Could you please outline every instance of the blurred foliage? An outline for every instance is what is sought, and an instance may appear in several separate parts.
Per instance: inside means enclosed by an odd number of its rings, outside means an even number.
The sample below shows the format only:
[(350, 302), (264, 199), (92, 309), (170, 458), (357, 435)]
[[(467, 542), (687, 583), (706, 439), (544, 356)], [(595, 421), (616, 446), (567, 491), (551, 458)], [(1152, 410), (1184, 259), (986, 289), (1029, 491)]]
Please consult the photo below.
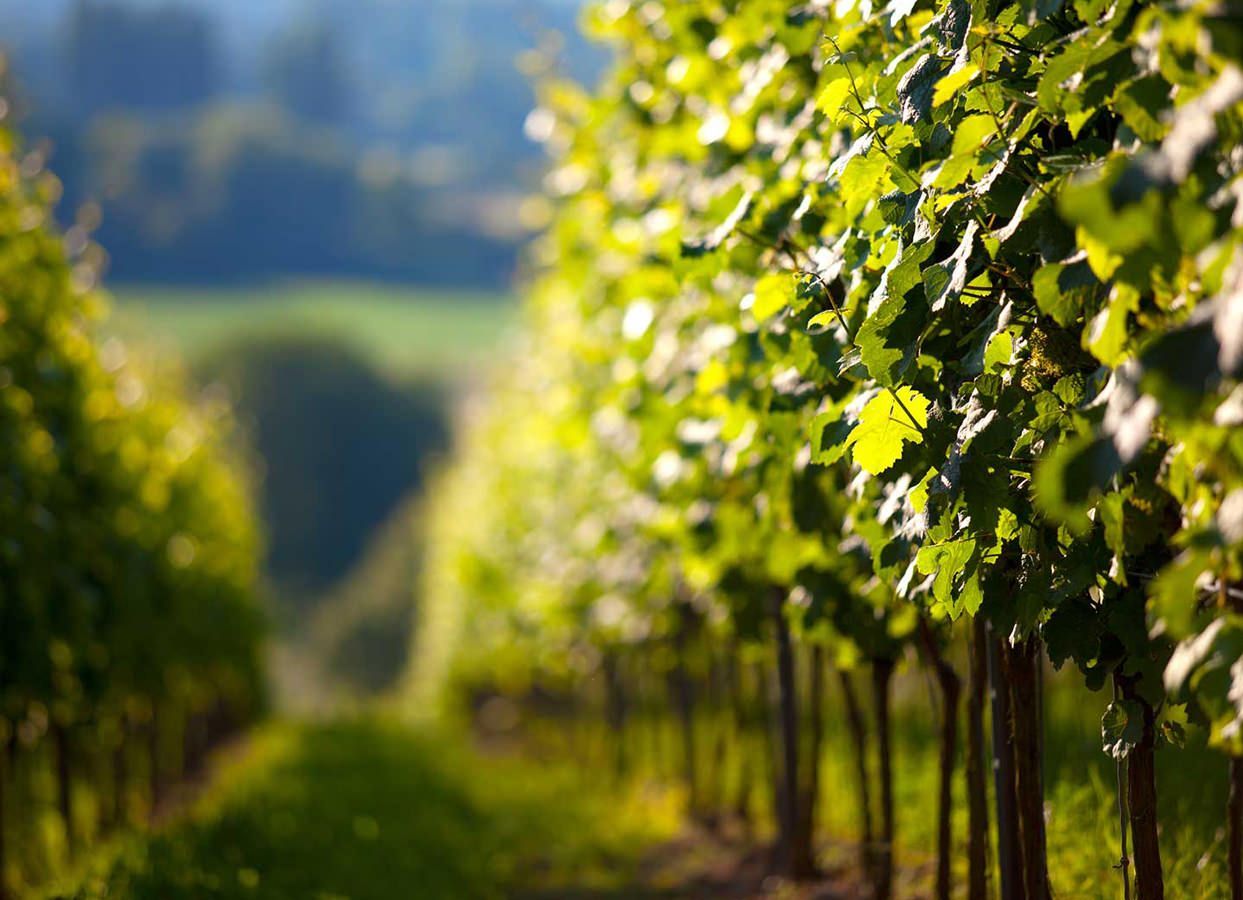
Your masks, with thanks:
[[(164, 745), (189, 719), (224, 710), (235, 724), (263, 707), (262, 648), (266, 625), (256, 597), (261, 543), (247, 475), (231, 450), (233, 421), (228, 407), (207, 397), (192, 402), (177, 368), (152, 364), (135, 348), (98, 334), (106, 303), (93, 288), (101, 256), (82, 225), (63, 235), (52, 227), (50, 208), (60, 186), (6, 129), (0, 137), (0, 759), (35, 757), (56, 745), (62, 795), (71, 799), (76, 764), (71, 745), (86, 742), (103, 754), (123, 753), (140, 727), (152, 735), (153, 746)], [(29, 805), (15, 810), (16, 845), (43, 844), (44, 828)], [(0, 862), (0, 878), (23, 879), (40, 874), (21, 857)], [(73, 816), (60, 824), (63, 845), (73, 845)], [(0, 788), (12, 776), (0, 771)]]

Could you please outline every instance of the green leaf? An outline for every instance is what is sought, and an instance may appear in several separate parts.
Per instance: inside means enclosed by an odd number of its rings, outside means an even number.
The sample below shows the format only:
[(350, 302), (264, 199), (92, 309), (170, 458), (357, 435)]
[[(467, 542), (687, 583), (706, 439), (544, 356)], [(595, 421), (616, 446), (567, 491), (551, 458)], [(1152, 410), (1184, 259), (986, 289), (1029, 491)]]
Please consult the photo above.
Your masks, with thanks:
[(1057, 396), (1048, 391), (1042, 391), (1033, 398), (1034, 414), (1029, 421), (1030, 426), (1036, 433), (1042, 433), (1061, 424), (1065, 417), (1065, 411)]
[(1156, 396), (1166, 410), (1188, 413), (1196, 408), (1221, 374), (1218, 364), (1220, 345), (1210, 319), (1201, 317), (1191, 319), (1185, 326), (1167, 331), (1145, 347), (1140, 359), (1143, 369), (1142, 388), (1144, 392)]
[(892, 164), (884, 155), (878, 152), (873, 152), (865, 155), (861, 154), (852, 159), (842, 172), (839, 181), (841, 195), (848, 215), (855, 216), (862, 212), (866, 206), (893, 186), (889, 176)]
[(1125, 122), (1140, 139), (1150, 143), (1161, 140), (1169, 130), (1162, 118), (1170, 106), (1171, 85), (1158, 74), (1152, 74), (1121, 86), (1114, 96), (1114, 106)]
[(1178, 641), (1194, 633), (1198, 612), (1198, 583), (1202, 574), (1211, 568), (1211, 556), (1207, 550), (1187, 550), (1171, 564), (1166, 566), (1148, 586), (1153, 615), (1164, 627), (1164, 632)]
[(751, 192), (744, 192), (740, 199), (723, 222), (711, 232), (701, 239), (683, 242), (682, 255), (688, 258), (698, 258), (716, 250), (734, 233), (738, 226), (751, 210), (754, 196)]
[(872, 302), (873, 308), (855, 336), (861, 359), (870, 376), (885, 387), (895, 387), (915, 358), (918, 340), (926, 323), (927, 307), (925, 299), (910, 291), (922, 282), (920, 266), (932, 252), (934, 243), (930, 240), (909, 247), (899, 253), (885, 273)]
[(1029, 215), (1043, 204), (1043, 194), (1038, 193), (1035, 186), (1030, 186), (1023, 195), (1010, 220), (1006, 225), (992, 232), (992, 236), (1000, 244), (1012, 239)]
[(1078, 407), (1085, 401), (1087, 388), (1086, 381), (1082, 374), (1072, 373), (1059, 379), (1053, 386), (1053, 393), (1068, 407)]
[[(1071, 179), (1057, 196), (1057, 206), (1064, 220), (1078, 225), (1110, 251), (1124, 257), (1153, 244), (1161, 218), (1155, 214), (1160, 208), (1159, 201), (1156, 209), (1148, 207), (1148, 198), (1153, 196), (1152, 189), (1160, 185), (1152, 167), (1136, 164), (1131, 158), (1119, 157), (1106, 164), (1103, 169), (1082, 173)], [(1125, 183), (1136, 202), (1126, 202), (1126, 196), (1112, 196), (1118, 185)]]
[(1118, 493), (1111, 493), (1102, 499), (1097, 508), (1097, 518), (1103, 527), (1106, 544), (1117, 558), (1121, 559), (1126, 553), (1125, 532), (1126, 519), (1125, 514), (1125, 497)]
[(962, 346), (968, 348), (965, 354), (961, 357), (960, 368), (964, 375), (973, 376), (984, 373), (987, 363), (988, 350), (994, 338), (1005, 330), (1008, 325), (1012, 312), (1012, 305), (1008, 303), (1004, 306), (994, 307), (987, 316), (964, 340)]
[(1172, 125), (1166, 140), (1162, 143), (1160, 151), (1169, 173), (1176, 182), (1181, 182), (1189, 176), (1201, 152), (1218, 136), (1216, 116), (1243, 100), (1243, 71), (1232, 65), (1224, 68), (1213, 84), (1192, 100), (1176, 107), (1170, 119)]
[[(935, 574), (932, 589), (933, 596), (946, 610), (953, 619), (965, 612), (973, 614), (977, 611), (982, 600), (978, 580), (974, 578), (977, 546), (975, 539), (966, 538), (922, 547), (916, 559), (917, 570), (924, 575)], [(961, 575), (965, 588), (955, 598), (954, 585)]]
[(1162, 738), (1171, 745), (1178, 749), (1184, 749), (1187, 741), (1187, 735), (1185, 726), (1181, 722), (1169, 720), (1162, 722), (1160, 732)]
[(1013, 339), (1009, 332), (1003, 331), (992, 336), (988, 343), (984, 356), (984, 372), (990, 372), (1010, 365), (1013, 359)]
[(830, 465), (843, 458), (850, 446), (850, 438), (858, 423), (848, 419), (838, 410), (816, 416), (812, 423), (811, 436), (812, 462), (823, 465)]
[(965, 117), (955, 126), (951, 153), (955, 156), (969, 156), (978, 157), (979, 151), (996, 135), (996, 120), (989, 114), (979, 114)]
[(851, 92), (851, 81), (849, 77), (843, 76), (832, 81), (817, 94), (816, 101), (816, 108), (830, 120), (835, 122)]
[(900, 387), (895, 391), (885, 390), (872, 399), (863, 410), (858, 427), (854, 429), (849, 438), (854, 460), (865, 471), (876, 476), (887, 470), (900, 459), (907, 443), (921, 440), (928, 421), (929, 400), (910, 387)]
[(1105, 752), (1117, 760), (1125, 759), (1143, 738), (1143, 711), (1138, 702), (1130, 700), (1110, 702), (1102, 719), (1102, 739)]
[[(1037, 89), (1037, 98), (1041, 108), (1051, 113), (1079, 113), (1085, 111), (1092, 112), (1088, 89), (1105, 81), (1100, 65), (1118, 54), (1123, 49), (1117, 42), (1082, 40), (1068, 43), (1061, 52), (1050, 61), (1040, 79)], [(1091, 67), (1097, 67), (1091, 76), (1086, 73)], [(1096, 95), (1101, 101), (1105, 97)]]
[(920, 58), (905, 74), (898, 84), (896, 92), (899, 103), (899, 117), (902, 122), (913, 124), (928, 118), (931, 114), (934, 88), (942, 69), (942, 65), (935, 54), (929, 53)]
[(757, 320), (765, 321), (784, 311), (795, 300), (798, 289), (798, 277), (790, 273), (783, 273), (765, 276), (756, 283), (752, 311)]
[(965, 581), (958, 595), (957, 605), (951, 610), (951, 615), (955, 618), (964, 613), (974, 617), (982, 607), (984, 598), (983, 587), (977, 566), (977, 571), (973, 572)]
[(838, 320), (837, 314), (832, 309), (821, 312), (812, 317), (808, 322), (806, 327), (807, 333), (815, 335), (822, 334), (830, 329)]
[(931, 312), (938, 312), (949, 302), (960, 297), (968, 279), (968, 265), (975, 246), (975, 239), (979, 226), (974, 219), (968, 223), (959, 246), (947, 259), (924, 270), (922, 276)]
[(870, 375), (880, 384), (887, 387), (896, 386), (915, 358), (918, 338), (924, 325), (926, 304), (921, 300), (909, 304), (899, 297), (889, 297), (861, 326), (856, 336), (862, 362)]
[(978, 76), (980, 70), (976, 64), (966, 64), (938, 80), (933, 95), (933, 106), (938, 107), (949, 101), (968, 84)]
[(1051, 263), (1040, 268), (1033, 277), (1032, 286), (1040, 310), (1064, 327), (1072, 325), (1082, 317), (1099, 284), (1085, 258), (1070, 263)]
[(1129, 285), (1118, 283), (1113, 286), (1107, 305), (1093, 318), (1085, 335), (1085, 347), (1104, 364), (1115, 367), (1124, 360), (1129, 341), (1128, 326), (1130, 315), (1138, 311), (1140, 300), (1139, 294)]
[(1103, 282), (1108, 281), (1125, 261), (1123, 257), (1113, 252), (1111, 248), (1104, 242), (1098, 239), (1087, 228), (1079, 227), (1076, 231), (1076, 241), (1086, 254), (1088, 264), (1095, 276)]
[(919, 194), (909, 194), (899, 190), (895, 190), (878, 198), (878, 207), (884, 220), (890, 225), (902, 225), (910, 223), (913, 219), (919, 198)]
[(1072, 599), (1057, 606), (1043, 627), (1041, 633), (1049, 657), (1054, 666), (1060, 669), (1069, 659), (1079, 664), (1085, 664), (1099, 657), (1101, 640), (1105, 630), (1099, 614), (1086, 600)]
[(1089, 504), (1123, 468), (1122, 459), (1112, 441), (1103, 438), (1080, 438), (1061, 445), (1037, 467), (1034, 480), (1035, 494), (1039, 507), (1052, 519), (1082, 529), (1088, 526), (1085, 516)]

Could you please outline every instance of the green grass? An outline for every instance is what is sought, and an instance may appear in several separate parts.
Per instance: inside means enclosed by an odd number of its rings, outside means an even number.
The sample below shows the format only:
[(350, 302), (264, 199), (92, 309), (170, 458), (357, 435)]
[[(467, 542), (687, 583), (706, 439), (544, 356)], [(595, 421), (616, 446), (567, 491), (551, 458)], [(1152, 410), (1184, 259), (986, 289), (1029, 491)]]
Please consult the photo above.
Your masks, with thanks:
[(235, 340), (265, 335), (306, 334), (337, 336), (362, 351), (375, 366), (396, 377), (466, 373), (487, 362), (517, 317), (517, 303), (504, 294), (472, 293), (348, 282), (283, 282), (254, 287), (201, 289), (191, 288), (114, 287), (116, 329), (123, 335), (166, 345), (193, 363)]
[(539, 764), (507, 758), (483, 758), (456, 739), (413, 732), (395, 724), (370, 720), (333, 724), (271, 726), (259, 734), (241, 759), (228, 765), (202, 805), (186, 821), (106, 855), (78, 887), (56, 891), (53, 896), (86, 900), (211, 900), (218, 897), (257, 900), (459, 900), (511, 897), (517, 892), (567, 884), (612, 887), (630, 877), (644, 847), (669, 835), (676, 826), (672, 807), (662, 800), (622, 801), (599, 779), (563, 764)]

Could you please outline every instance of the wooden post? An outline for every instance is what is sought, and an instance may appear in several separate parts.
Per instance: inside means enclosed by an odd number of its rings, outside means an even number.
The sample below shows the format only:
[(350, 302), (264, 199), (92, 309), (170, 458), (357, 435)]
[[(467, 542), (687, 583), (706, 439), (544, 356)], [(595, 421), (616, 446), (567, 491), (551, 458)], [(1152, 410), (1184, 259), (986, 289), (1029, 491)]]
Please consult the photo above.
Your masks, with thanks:
[(1228, 834), (1228, 864), (1231, 895), (1231, 900), (1243, 900), (1243, 757), (1232, 756), (1229, 761), (1229, 790), (1227, 806)]
[(609, 650), (605, 653), (603, 659), (603, 670), (606, 693), (606, 717), (610, 735), (613, 742), (613, 774), (619, 782), (623, 780), (627, 772), (628, 764), (626, 749), (626, 728), (627, 710), (619, 659), (616, 651)]
[(919, 638), (926, 659), (936, 678), (941, 696), (939, 756), (939, 785), (937, 819), (937, 862), (934, 895), (938, 900), (951, 900), (952, 814), (952, 798), (955, 762), (957, 754), (959, 700), (961, 692), (961, 681), (951, 665), (944, 658), (936, 636), (926, 618), (921, 617), (919, 623)]
[(867, 730), (865, 718), (850, 673), (844, 670), (838, 670), (839, 679), (847, 714), (847, 724), (851, 739), (856, 775), (857, 804), (860, 812), (860, 864), (865, 875), (871, 881), (875, 880), (875, 860), (874, 847), (875, 837), (870, 796), (870, 782), (867, 759)]
[(770, 611), (775, 633), (777, 652), (779, 735), (781, 746), (781, 768), (779, 776), (779, 814), (780, 832), (777, 868), (782, 875), (794, 876), (795, 872), (793, 843), (797, 827), (798, 781), (798, 736), (797, 705), (793, 651), (788, 624), (784, 611), (785, 594), (780, 588), (774, 588), (770, 597)]
[(8, 887), (7, 872), (8, 859), (7, 850), (7, 790), (11, 768), (10, 764), (12, 740), (11, 736), (6, 733), (0, 735), (0, 900), (13, 900)]
[(1014, 778), (1023, 890), (1026, 900), (1050, 900), (1044, 815), (1042, 711), (1041, 706), (1041, 646), (1036, 638), (1030, 637), (1016, 644), (1004, 643), (1002, 650), (1002, 660), (1011, 694), (1010, 718), (1014, 751)]
[(1129, 813), (1137, 900), (1164, 900), (1163, 873), (1157, 824), (1157, 800), (1155, 762), (1155, 710), (1136, 689), (1137, 679), (1115, 674), (1115, 680), (1124, 699), (1141, 708), (1143, 719), (1140, 741), (1128, 752), (1126, 760), (1127, 802)]
[(64, 828), (67, 856), (72, 859), (76, 850), (75, 822), (73, 798), (71, 743), (67, 727), (54, 721), (51, 727), (51, 733), (57, 784), (57, 804)]
[(876, 723), (881, 795), (881, 831), (876, 856), (875, 900), (888, 900), (892, 897), (895, 841), (896, 833), (894, 804), (891, 732), (890, 689), (896, 663), (889, 659), (875, 659), (872, 666), (874, 711)]
[(131, 823), (130, 784), (130, 754), (133, 725), (128, 712), (122, 712), (119, 723), (119, 739), (114, 751), (113, 763), (114, 809), (114, 820), (118, 828), (125, 828)]
[(989, 631), (987, 668), (991, 708), (993, 764), (998, 840), (997, 850), (1001, 900), (1021, 900), (1023, 888), (1015, 788), (1015, 762), (1009, 691), (1002, 668), (1002, 640), (992, 635), (990, 626)]
[(694, 697), (686, 662), (688, 637), (692, 612), (687, 604), (681, 604), (679, 608), (680, 619), (674, 634), (675, 660), (674, 668), (670, 674), (673, 698), (680, 724), (683, 762), (683, 776), (688, 793), (688, 806), (691, 814), (697, 817), (701, 808), (694, 720)]
[(808, 666), (808, 701), (806, 759), (801, 767), (796, 808), (797, 819), (792, 851), (793, 876), (800, 879), (812, 879), (817, 873), (815, 846), (816, 814), (820, 789), (820, 768), (824, 731), (824, 648), (818, 644), (812, 646)]
[(153, 819), (157, 813), (163, 798), (162, 763), (161, 748), (160, 720), (157, 707), (153, 700), (149, 725), (150, 787), (150, 815)]
[(733, 643), (727, 655), (726, 681), (732, 711), (734, 742), (737, 756), (738, 776), (733, 811), (745, 831), (749, 833), (752, 818), (750, 805), (752, 788), (751, 737), (744, 691), (742, 665), (736, 643)]
[(987, 786), (985, 769), (984, 712), (988, 684), (987, 669), (987, 635), (984, 620), (978, 617), (972, 620), (969, 638), (969, 686), (967, 700), (967, 735), (965, 761), (966, 793), (968, 804), (968, 900), (988, 900), (989, 836), (989, 820), (987, 804)]

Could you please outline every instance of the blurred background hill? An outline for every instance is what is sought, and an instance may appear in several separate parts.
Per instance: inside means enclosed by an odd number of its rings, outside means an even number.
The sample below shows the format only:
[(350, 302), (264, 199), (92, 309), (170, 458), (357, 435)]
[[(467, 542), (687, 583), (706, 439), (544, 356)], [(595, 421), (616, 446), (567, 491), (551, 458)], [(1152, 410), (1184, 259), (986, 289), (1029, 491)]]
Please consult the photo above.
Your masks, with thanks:
[(603, 53), (578, 36), (576, 0), (0, 0), (0, 50), (7, 58), (9, 100), (25, 138), (63, 182), (59, 220), (86, 226), (108, 254), (106, 277), (119, 309), (114, 328), (125, 338), (164, 345), (188, 358), (203, 390), (226, 391), (238, 409), (268, 531), (267, 575), (275, 617), (284, 635), (282, 689), (289, 696), (383, 691), (405, 664), (413, 567), (419, 564), (416, 518), (422, 484), (449, 441), (448, 409), (488, 361), (513, 315), (509, 293), (527, 235), (522, 199), (539, 187), (541, 152), (522, 132), (534, 99), (530, 74), (551, 70), (588, 83), (602, 66)]
[(566, 74), (589, 81), (600, 64), (599, 54), (574, 35), (578, 4), (560, 0), (272, 0), (254, 3), (236, 0), (0, 0), (0, 30), (16, 76), (26, 134), (52, 139), (52, 164), (66, 184), (63, 212), (97, 200), (104, 212), (98, 238), (112, 256), (111, 275), (120, 281), (203, 282), (314, 274), (498, 287), (512, 274), (523, 234), (517, 203), (539, 173), (538, 150), (523, 139), (522, 126), (533, 100), (529, 82), (520, 72), (524, 56), (538, 50)]

